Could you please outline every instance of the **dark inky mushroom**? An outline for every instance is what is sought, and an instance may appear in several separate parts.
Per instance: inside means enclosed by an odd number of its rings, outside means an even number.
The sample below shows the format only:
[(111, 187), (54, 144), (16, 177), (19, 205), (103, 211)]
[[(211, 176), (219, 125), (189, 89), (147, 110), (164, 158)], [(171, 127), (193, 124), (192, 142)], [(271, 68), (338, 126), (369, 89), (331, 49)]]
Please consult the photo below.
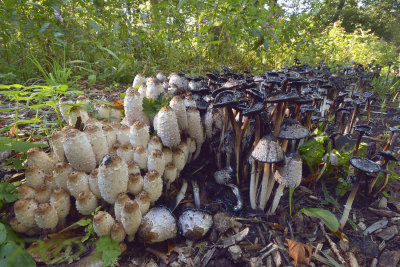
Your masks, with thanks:
[[(388, 170), (389, 162), (392, 161), (398, 161), (398, 159), (389, 151), (380, 151), (379, 154), (382, 158), (383, 156), (383, 161), (381, 165), (381, 169), (386, 171), (384, 173), (384, 178), (379, 188), (375, 191), (374, 196), (375, 196), (383, 190), (386, 186), (388, 182), (389, 177), (388, 174)], [(378, 176), (370, 182), (369, 187), (368, 193), (371, 193), (375, 184), (377, 180)]]
[[(282, 124), (281, 129), (279, 133), (278, 138), (283, 139), (282, 147), (283, 151), (286, 151), (288, 143), (289, 140), (293, 140), (295, 141), (303, 139), (310, 135), (310, 130), (307, 128), (301, 125), (300, 123), (293, 119), (286, 119)], [(297, 146), (292, 146), (292, 150), (295, 151), (297, 150)]]
[(233, 208), (234, 211), (238, 211), (242, 209), (243, 205), (243, 203), (240, 191), (238, 187), (232, 183), (232, 179), (235, 175), (233, 169), (230, 167), (226, 167), (223, 169), (219, 170), (214, 173), (214, 178), (216, 183), (230, 187), (233, 193), (236, 197), (237, 198), (237, 202), (235, 206)]

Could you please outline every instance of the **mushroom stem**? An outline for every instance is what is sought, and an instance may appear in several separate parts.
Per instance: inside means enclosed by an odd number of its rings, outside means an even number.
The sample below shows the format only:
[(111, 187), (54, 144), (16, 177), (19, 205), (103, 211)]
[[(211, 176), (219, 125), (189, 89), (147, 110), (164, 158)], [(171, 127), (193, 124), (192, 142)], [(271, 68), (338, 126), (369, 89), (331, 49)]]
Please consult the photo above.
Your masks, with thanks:
[(186, 180), (183, 180), (182, 186), (176, 197), (176, 201), (175, 204), (171, 210), (173, 211), (185, 197), (186, 192), (187, 188), (188, 185)]
[(257, 184), (256, 179), (257, 178), (259, 177), (255, 174), (257, 173), (256, 168), (257, 162), (253, 157), (252, 162), (251, 174), (250, 183), (250, 190), (249, 188), (250, 194), (250, 201), (251, 207), (252, 209), (256, 209), (256, 182)]
[(199, 187), (196, 180), (192, 180), (191, 183), (192, 181), (193, 194), (194, 198), (195, 206), (196, 209), (200, 209), (200, 198)]
[(344, 209), (343, 214), (340, 220), (340, 228), (342, 231), (348, 219), (349, 215), (354, 199), (359, 187), (360, 183), (360, 177), (358, 177), (356, 183), (355, 183), (351, 192), (349, 196), (345, 205), (344, 204)]
[(348, 134), (352, 132), (353, 126), (356, 120), (358, 112), (359, 106), (360, 105), (356, 103), (356, 105), (354, 109), (350, 123), (346, 129), (345, 132), (345, 134)]
[(224, 140), (225, 134), (226, 131), (229, 126), (228, 123), (229, 123), (229, 119), (228, 110), (227, 112), (228, 107), (224, 107), (223, 112), (224, 110), (224, 122), (221, 133), (220, 137), (220, 141), (217, 150), (217, 165), (218, 169), (220, 169), (222, 168), (221, 161), (221, 148)]
[(276, 210), (279, 203), (280, 199), (283, 194), (283, 191), (285, 186), (283, 184), (279, 184), (279, 185), (275, 193), (275, 198), (274, 196), (273, 202), (271, 208), (269, 212), (270, 214), (274, 214)]
[(236, 163), (236, 181), (238, 185), (239, 183), (239, 167), (240, 161), (239, 163), (240, 153), (240, 146), (241, 130), (236, 122), (232, 109), (229, 107), (228, 106), (227, 110), (230, 122), (231, 122), (233, 130), (234, 130), (235, 134), (235, 157), (237, 162)]
[(270, 197), (275, 183), (275, 179), (273, 179), (270, 177), (268, 181), (268, 184), (265, 198), (266, 200), (265, 199), (266, 203), (267, 203)]
[(264, 210), (267, 203), (266, 194), (268, 190), (269, 181), (270, 177), (270, 165), (269, 163), (265, 163), (264, 166), (264, 171), (262, 183), (262, 187), (260, 195), (259, 208), (262, 210)]
[(226, 184), (226, 185), (232, 189), (232, 191), (236, 197), (237, 199), (237, 203), (233, 208), (234, 211), (238, 211), (242, 209), (243, 205), (243, 203), (239, 188), (235, 185), (230, 183)]

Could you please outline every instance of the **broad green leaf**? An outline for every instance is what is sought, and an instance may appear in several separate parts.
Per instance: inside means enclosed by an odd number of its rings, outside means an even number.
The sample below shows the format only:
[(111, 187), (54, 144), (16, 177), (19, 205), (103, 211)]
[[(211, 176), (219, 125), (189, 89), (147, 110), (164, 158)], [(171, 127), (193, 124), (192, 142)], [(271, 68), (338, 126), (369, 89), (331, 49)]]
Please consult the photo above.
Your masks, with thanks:
[(116, 262), (118, 258), (121, 254), (122, 252), (121, 250), (118, 242), (114, 241), (109, 237), (111, 236), (103, 236), (99, 238), (98, 238), (95, 244), (96, 248), (94, 252), (92, 260), (97, 260), (101, 259), (103, 262), (103, 266), (115, 266)]
[(303, 213), (307, 215), (308, 216), (317, 218), (321, 219), (326, 226), (333, 232), (337, 232), (339, 228), (339, 222), (334, 214), (327, 210), (319, 208), (304, 208), (299, 211), (299, 213)]
[(13, 184), (6, 182), (0, 182), (0, 198), (1, 200), (5, 200), (6, 202), (11, 203), (17, 200), (18, 198), (18, 193), (17, 189)]
[(4, 225), (5, 224), (0, 223), (0, 246), (6, 241), (7, 235), (7, 231)]
[(32, 257), (27, 253), (27, 251), (20, 246), (13, 242), (8, 242), (4, 245), (0, 247), (0, 266), (15, 267), (31, 267), (36, 266), (36, 264)]
[(93, 28), (94, 29), (98, 32), (101, 32), (101, 28), (100, 27), (94, 20), (90, 20), (89, 23)]
[(315, 171), (319, 163), (323, 162), (322, 161), (323, 156), (325, 152), (325, 147), (324, 149), (323, 143), (320, 142), (315, 139), (311, 139), (301, 145), (298, 149), (298, 151), (302, 158), (304, 160), (311, 170), (313, 172)]
[(12, 145), (12, 149), (17, 152), (26, 152), (31, 148), (35, 147), (39, 147), (44, 148), (48, 146), (46, 144), (38, 143), (31, 143), (27, 142), (15, 141)]

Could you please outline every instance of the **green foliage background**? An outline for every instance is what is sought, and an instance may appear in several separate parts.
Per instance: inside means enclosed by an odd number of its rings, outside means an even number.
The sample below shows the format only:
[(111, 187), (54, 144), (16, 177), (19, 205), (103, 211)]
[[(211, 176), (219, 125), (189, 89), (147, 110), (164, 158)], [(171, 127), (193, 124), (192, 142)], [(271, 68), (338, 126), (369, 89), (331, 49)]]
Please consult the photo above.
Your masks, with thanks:
[[(261, 72), (293, 63), (293, 58), (300, 58), (304, 63), (317, 64), (321, 59), (329, 63), (347, 63), (352, 60), (365, 64), (374, 60), (382, 65), (399, 59), (396, 50), (400, 12), (397, 1), (337, 1), (333, 0), (319, 1), (295, 1), (218, 0), (214, 1), (176, 0), (163, 1), (159, 0), (144, 1), (128, 0), (111, 1), (103, 0), (1, 0), (0, 6), (0, 80), (4, 83), (19, 82), (41, 76), (37, 63), (49, 74), (55, 75), (61, 71), (73, 74), (77, 78), (85, 78), (92, 82), (103, 81), (131, 82), (136, 73), (154, 74), (158, 71), (182, 70), (186, 72), (199, 73), (225, 65), (241, 70)], [(340, 2), (344, 2), (344, 6), (339, 10)]]

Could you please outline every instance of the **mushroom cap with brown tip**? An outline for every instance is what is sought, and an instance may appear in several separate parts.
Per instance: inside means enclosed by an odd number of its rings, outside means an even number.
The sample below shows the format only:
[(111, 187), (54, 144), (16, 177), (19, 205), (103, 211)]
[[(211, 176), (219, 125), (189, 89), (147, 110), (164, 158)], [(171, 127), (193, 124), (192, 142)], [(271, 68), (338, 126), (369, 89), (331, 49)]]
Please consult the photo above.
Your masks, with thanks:
[(175, 237), (177, 233), (176, 219), (168, 209), (164, 207), (154, 207), (143, 217), (140, 226), (138, 233), (140, 240), (146, 243), (155, 243), (164, 241)]
[(301, 182), (302, 178), (302, 160), (299, 154), (295, 153), (290, 153), (289, 155), (285, 156), (285, 164), (281, 167), (277, 169), (274, 175), (275, 180), (280, 184), (290, 188), (295, 188), (299, 186)]
[(277, 139), (275, 138), (272, 135), (268, 135), (261, 138), (255, 147), (251, 155), (256, 160), (260, 162), (269, 163), (274, 163), (282, 161), (284, 158), (284, 153)]

